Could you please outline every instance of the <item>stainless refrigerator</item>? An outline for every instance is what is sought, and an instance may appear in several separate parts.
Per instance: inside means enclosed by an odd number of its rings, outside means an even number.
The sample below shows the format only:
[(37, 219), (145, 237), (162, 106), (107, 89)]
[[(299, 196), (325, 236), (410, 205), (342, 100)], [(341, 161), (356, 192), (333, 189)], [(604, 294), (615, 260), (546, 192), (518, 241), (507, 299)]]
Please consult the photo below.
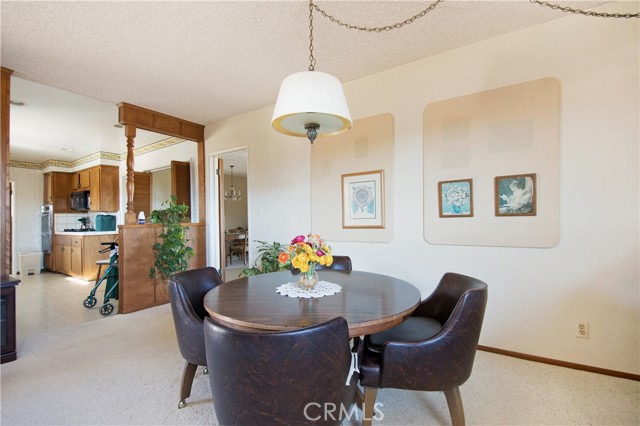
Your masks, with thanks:
[(41, 220), (41, 231), (42, 251), (45, 253), (52, 253), (52, 238), (53, 228), (52, 230), (53, 222), (53, 212), (52, 205), (42, 205)]

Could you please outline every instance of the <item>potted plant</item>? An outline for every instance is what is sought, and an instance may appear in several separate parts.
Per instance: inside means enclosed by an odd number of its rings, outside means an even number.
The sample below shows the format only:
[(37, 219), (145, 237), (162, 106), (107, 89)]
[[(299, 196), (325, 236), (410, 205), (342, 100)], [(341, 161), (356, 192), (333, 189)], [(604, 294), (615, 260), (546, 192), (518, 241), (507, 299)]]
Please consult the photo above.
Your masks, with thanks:
[(152, 249), (155, 256), (154, 266), (150, 267), (149, 277), (154, 278), (159, 275), (164, 282), (173, 274), (177, 272), (181, 272), (187, 269), (189, 261), (194, 254), (192, 247), (187, 245), (188, 241), (184, 232), (190, 228), (181, 224), (186, 220), (189, 209), (187, 205), (181, 204), (177, 204), (176, 196), (172, 195), (170, 200), (162, 204), (164, 208), (152, 211), (149, 219), (151, 223), (162, 225), (162, 231), (158, 236), (160, 240), (153, 245)]
[(278, 242), (273, 242), (270, 244), (264, 241), (255, 241), (259, 244), (257, 249), (258, 255), (255, 261), (253, 267), (243, 269), (240, 275), (241, 277), (245, 277), (280, 271), (289, 269), (289, 264), (279, 262), (279, 257), (286, 247), (284, 245)]

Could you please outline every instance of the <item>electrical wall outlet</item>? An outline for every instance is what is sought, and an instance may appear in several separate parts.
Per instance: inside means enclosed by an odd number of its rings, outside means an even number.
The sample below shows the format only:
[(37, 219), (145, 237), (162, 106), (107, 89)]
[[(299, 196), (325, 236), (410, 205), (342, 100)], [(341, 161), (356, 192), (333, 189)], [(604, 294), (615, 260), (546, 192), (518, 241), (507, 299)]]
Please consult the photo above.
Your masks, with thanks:
[(578, 322), (576, 328), (576, 337), (583, 338), (589, 338), (589, 323), (587, 322)]

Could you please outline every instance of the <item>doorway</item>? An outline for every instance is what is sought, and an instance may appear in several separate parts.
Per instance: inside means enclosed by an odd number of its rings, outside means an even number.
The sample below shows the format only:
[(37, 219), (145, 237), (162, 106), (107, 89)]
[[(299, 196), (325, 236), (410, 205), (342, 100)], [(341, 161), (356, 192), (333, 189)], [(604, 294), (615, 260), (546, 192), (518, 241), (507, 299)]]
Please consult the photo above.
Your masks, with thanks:
[(210, 181), (208, 186), (210, 205), (208, 209), (208, 223), (212, 225), (209, 230), (207, 247), (209, 248), (209, 264), (219, 269), (225, 281), (236, 279), (243, 269), (251, 266), (251, 251), (250, 246), (251, 234), (248, 190), (249, 186), (248, 159), (248, 152), (246, 147), (234, 150), (221, 152), (211, 155), (209, 160), (210, 174)]

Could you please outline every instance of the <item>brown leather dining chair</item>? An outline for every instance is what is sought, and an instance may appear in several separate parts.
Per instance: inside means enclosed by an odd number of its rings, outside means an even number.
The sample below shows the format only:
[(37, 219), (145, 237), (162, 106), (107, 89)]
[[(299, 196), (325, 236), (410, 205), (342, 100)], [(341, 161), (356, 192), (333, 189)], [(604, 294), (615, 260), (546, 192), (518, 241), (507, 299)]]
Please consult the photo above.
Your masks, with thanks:
[(179, 349), (186, 362), (183, 372), (178, 408), (183, 408), (186, 404), (186, 400), (190, 395), (193, 381), (198, 366), (204, 366), (207, 374), (207, 362), (204, 342), (203, 319), (208, 316), (203, 301), (205, 295), (208, 291), (223, 283), (217, 269), (208, 267), (178, 273), (169, 278), (169, 295)]
[[(213, 318), (207, 318), (204, 323), (206, 349), (208, 365), (216, 365), (209, 375), (215, 410), (218, 423), (226, 425), (340, 425), (345, 417), (358, 411), (352, 405), (357, 384), (357, 372), (352, 375), (347, 385), (352, 360), (347, 323), (344, 318), (338, 317), (322, 324), (290, 331), (269, 333), (237, 331), (215, 322)], [(333, 408), (331, 414), (325, 413), (325, 407)]]
[(455, 273), (446, 273), (432, 294), (418, 305), (412, 316), (394, 328), (365, 337), (360, 383), (364, 388), (364, 400), (365, 408), (363, 426), (370, 425), (378, 387), (422, 391), (443, 391), (447, 401), (453, 426), (465, 425), (464, 412), (459, 388), (470, 376), (479, 339), (487, 300), (487, 285), (478, 279)]
[(350, 257), (346, 256), (341, 256), (333, 256), (333, 260), (332, 264), (328, 267), (319, 264), (316, 266), (316, 270), (320, 270), (327, 269), (345, 271), (352, 271), (352, 263)]

